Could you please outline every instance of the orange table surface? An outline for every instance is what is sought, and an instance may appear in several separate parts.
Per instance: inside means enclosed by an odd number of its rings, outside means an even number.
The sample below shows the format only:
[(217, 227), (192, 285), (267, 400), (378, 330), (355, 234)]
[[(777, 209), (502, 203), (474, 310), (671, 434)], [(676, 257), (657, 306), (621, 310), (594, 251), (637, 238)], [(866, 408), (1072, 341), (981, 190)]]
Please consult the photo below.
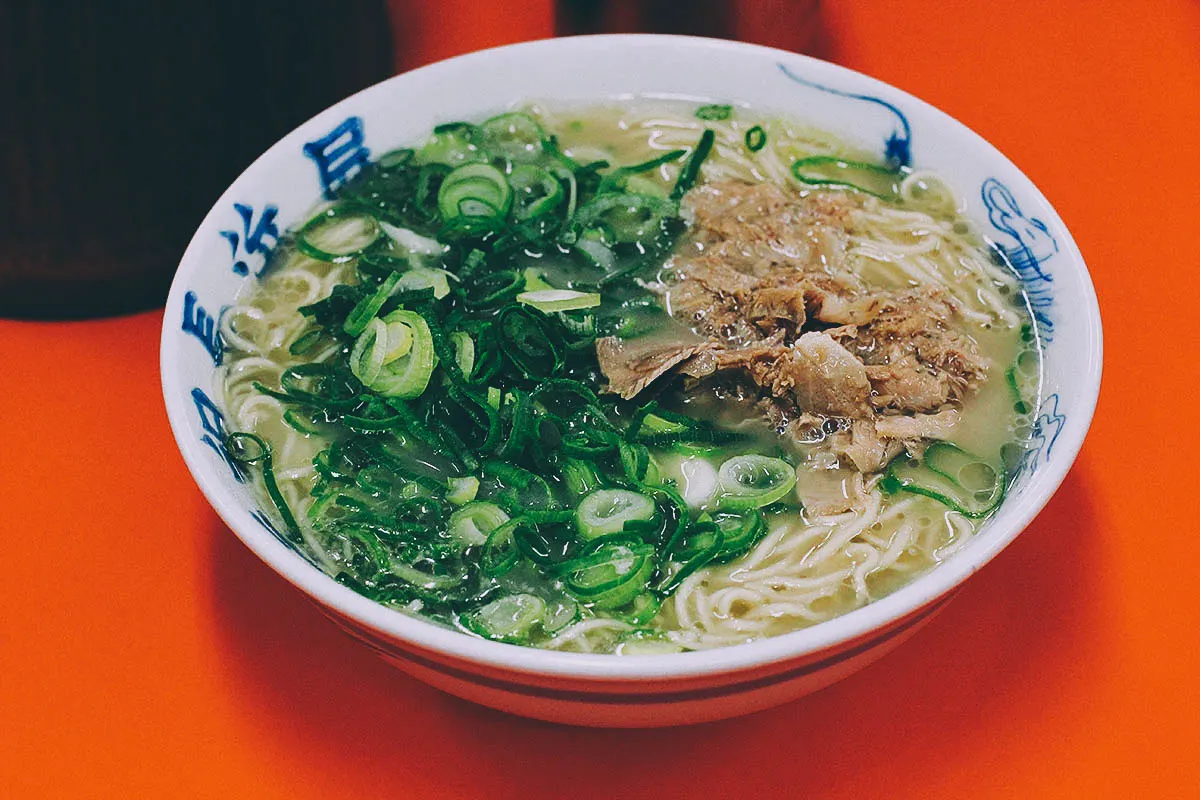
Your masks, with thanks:
[[(156, 362), (161, 311), (83, 324), (0, 323), (0, 797), (508, 798), (795, 797), (830, 798), (1200, 797), (1200, 484), (1195, 416), (1200, 213), (1193, 167), (1200, 130), (1200, 6), (1195, 2), (829, 2), (823, 11), (833, 59), (902, 87), (959, 118), (1010, 156), (1054, 202), (1081, 246), (1099, 293), (1106, 333), (1105, 384), (1089, 439), (1061, 490), (1024, 534), (968, 584), (953, 603), (910, 642), (874, 666), (812, 697), (746, 718), (690, 728), (634, 732), (573, 729), (519, 719), (453, 699), (394, 670), (335, 628), (315, 607), (255, 558), (211, 512), (177, 454), (162, 406)], [(550, 32), (548, 3), (456, 2), (414, 11), (422, 43), (406, 56), (420, 61)]]

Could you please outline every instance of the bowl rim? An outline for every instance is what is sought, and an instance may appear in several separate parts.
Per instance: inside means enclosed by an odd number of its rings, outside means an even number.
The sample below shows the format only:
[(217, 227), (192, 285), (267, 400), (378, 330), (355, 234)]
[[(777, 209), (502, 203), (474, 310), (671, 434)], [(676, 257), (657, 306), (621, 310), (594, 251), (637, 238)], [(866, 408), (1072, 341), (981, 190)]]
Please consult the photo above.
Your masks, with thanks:
[(257, 523), (215, 476), (206, 460), (209, 453), (190, 432), (188, 390), (176, 377), (177, 332), (172, 314), (165, 314), (160, 346), (160, 368), (164, 400), (174, 437), (191, 475), (216, 513), (244, 544), (268, 566), (315, 601), (359, 625), (422, 650), (495, 670), (531, 676), (613, 683), (707, 677), (789, 663), (880, 632), (949, 594), (1011, 543), (1051, 499), (1075, 461), (1094, 416), (1102, 374), (1103, 334), (1096, 291), (1082, 255), (1064, 222), (1037, 186), (994, 145), (953, 117), (901, 89), (851, 69), (805, 55), (747, 43), (697, 37), (654, 34), (605, 34), (535, 40), (474, 51), (388, 78), (319, 112), (277, 141), (240, 174), (205, 215), (181, 259), (167, 299), (167, 311), (181, 307), (188, 280), (200, 262), (201, 236), (215, 229), (215, 216), (273, 153), (298, 141), (315, 119), (335, 114), (352, 100), (381, 87), (434, 75), (446, 65), (481, 62), (513, 52), (566, 56), (581, 47), (615, 48), (633, 46), (701, 52), (714, 56), (734, 52), (815, 69), (898, 99), (942, 126), (958, 127), (966, 137), (1025, 182), (1021, 189), (1043, 203), (1062, 238), (1060, 251), (1081, 279), (1081, 302), (1073, 311), (1086, 333), (1079, 355), (1084, 362), (1078, 403), (1054, 447), (1061, 457), (1040, 467), (1016, 505), (1006, 504), (969, 546), (889, 595), (826, 622), (778, 636), (708, 650), (629, 657), (554, 651), (484, 640), (384, 607), (340, 584), (288, 548)]

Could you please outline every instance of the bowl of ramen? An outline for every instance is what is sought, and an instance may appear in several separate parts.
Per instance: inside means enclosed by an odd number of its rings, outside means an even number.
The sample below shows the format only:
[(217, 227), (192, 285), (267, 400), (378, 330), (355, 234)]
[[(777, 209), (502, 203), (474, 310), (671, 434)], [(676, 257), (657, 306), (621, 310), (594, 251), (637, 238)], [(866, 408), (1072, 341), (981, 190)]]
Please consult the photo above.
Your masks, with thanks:
[(534, 42), (467, 55), (408, 73), (365, 90), (308, 121), (259, 158), (214, 205), (184, 255), (167, 304), (162, 342), (162, 379), (169, 418), (188, 467), (215, 510), (244, 543), (352, 634), (408, 673), (458, 696), (523, 715), (588, 725), (666, 725), (730, 717), (800, 697), (869, 664), (913, 634), (1028, 524), (1060, 484), (1082, 443), (1098, 396), (1102, 335), (1095, 294), (1079, 251), (1053, 208), (1023, 174), (982, 138), (927, 104), (866, 76), (800, 55), (737, 43), (659, 36), (600, 36)]

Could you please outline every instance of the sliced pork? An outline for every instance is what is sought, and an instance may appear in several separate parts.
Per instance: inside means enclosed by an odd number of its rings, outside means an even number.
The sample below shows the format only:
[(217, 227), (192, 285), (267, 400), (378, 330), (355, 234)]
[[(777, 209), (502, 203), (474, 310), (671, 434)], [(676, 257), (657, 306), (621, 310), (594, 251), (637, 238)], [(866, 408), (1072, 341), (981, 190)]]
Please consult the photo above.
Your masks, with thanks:
[(692, 386), (700, 383), (735, 386), (737, 397), (759, 397), (764, 419), (774, 428), (805, 443), (820, 442), (862, 472), (877, 471), (908, 444), (947, 436), (957, 422), (956, 405), (983, 382), (988, 365), (974, 340), (964, 332), (954, 299), (944, 289), (873, 290), (849, 268), (845, 254), (859, 198), (844, 192), (796, 193), (772, 184), (717, 181), (695, 188), (684, 200), (684, 216), (690, 223), (689, 238), (667, 265), (662, 282), (656, 286), (669, 313), (704, 339), (701, 343), (624, 342), (610, 337), (597, 342), (600, 365), (612, 392), (631, 400), (657, 380), (680, 376)]

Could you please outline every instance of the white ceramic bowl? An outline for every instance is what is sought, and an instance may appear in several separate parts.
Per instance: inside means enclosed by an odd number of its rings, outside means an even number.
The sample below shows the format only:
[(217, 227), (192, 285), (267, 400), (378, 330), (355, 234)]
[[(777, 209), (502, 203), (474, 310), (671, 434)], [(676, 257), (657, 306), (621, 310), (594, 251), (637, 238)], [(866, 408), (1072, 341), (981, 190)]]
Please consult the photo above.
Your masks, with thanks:
[[(1095, 294), (1080, 253), (1058, 215), (1028, 179), (992, 146), (952, 118), (910, 95), (863, 75), (803, 56), (745, 44), (677, 37), (607, 36), (539, 41), (470, 54), (404, 74), (365, 90), (314, 117), (275, 145), (240, 176), (205, 217), (182, 260), (167, 302), (161, 352), (163, 386), (169, 418), (185, 461), (214, 509), (247, 546), (361, 640), (408, 673), (461, 697), (515, 713), (567, 723), (613, 726), (669, 725), (724, 718), (765, 708), (819, 689), (867, 665), (909, 637), (950, 599), (958, 586), (1013, 540), (1056, 491), (1081, 446), (1096, 404), (1101, 370), (1101, 326)], [(335, 184), (364, 157), (415, 142), (437, 124), (458, 119), (480, 119), (528, 99), (575, 102), (645, 94), (670, 95), (738, 102), (808, 120), (866, 148), (939, 171), (966, 201), (968, 216), (1016, 262), (1048, 337), (1045, 349), (1046, 393), (1038, 415), (1034, 445), (1008, 499), (978, 537), (938, 567), (899, 591), (841, 618), (777, 638), (707, 652), (622, 657), (551, 652), (484, 641), (379, 606), (324, 575), (274, 534), (245, 484), (238, 481), (222, 455), (223, 413), (214, 403), (214, 368), (222, 349), (213, 321), (261, 266), (277, 234), (300, 222), (330, 180)]]

